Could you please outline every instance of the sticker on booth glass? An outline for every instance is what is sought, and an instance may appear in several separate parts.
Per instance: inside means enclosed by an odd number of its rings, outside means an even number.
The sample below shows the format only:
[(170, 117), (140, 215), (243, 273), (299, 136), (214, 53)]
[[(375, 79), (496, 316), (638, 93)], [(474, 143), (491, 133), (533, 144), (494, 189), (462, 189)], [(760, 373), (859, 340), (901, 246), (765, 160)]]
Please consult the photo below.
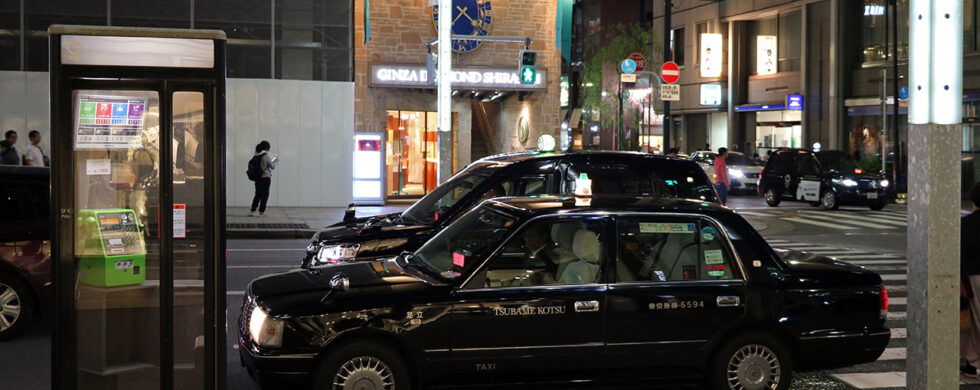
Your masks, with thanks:
[(464, 267), (465, 263), (465, 256), (462, 254), (455, 252), (453, 252), (452, 257), (453, 261), (453, 265), (460, 267)]
[(111, 161), (108, 159), (86, 159), (86, 175), (92, 176), (97, 175), (111, 175)]
[(646, 223), (642, 222), (638, 224), (641, 233), (686, 233), (693, 234), (695, 231), (695, 224), (691, 223)]
[(659, 281), (666, 281), (665, 273), (664, 272), (659, 270), (654, 270), (655, 273), (659, 279)]
[(711, 277), (723, 277), (724, 275), (724, 271), (708, 271), (708, 275)]
[(446, 279), (452, 279), (457, 278), (462, 275), (458, 272), (452, 271), (445, 271), (439, 274)]
[(701, 236), (704, 242), (709, 242), (715, 239), (715, 232), (714, 228), (709, 226), (710, 227), (704, 227), (702, 230), (702, 234)]
[(704, 250), (705, 260), (705, 264), (712, 265), (723, 264), (725, 263), (723, 254), (721, 249), (717, 249), (713, 250)]

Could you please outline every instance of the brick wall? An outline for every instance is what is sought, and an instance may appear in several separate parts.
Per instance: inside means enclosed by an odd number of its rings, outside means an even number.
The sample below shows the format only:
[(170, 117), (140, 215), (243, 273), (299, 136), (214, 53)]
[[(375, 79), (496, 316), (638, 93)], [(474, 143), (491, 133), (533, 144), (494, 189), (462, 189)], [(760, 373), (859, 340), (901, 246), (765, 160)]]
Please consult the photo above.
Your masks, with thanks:
[[(356, 0), (355, 8), (355, 132), (382, 131), (385, 125), (384, 110), (402, 107), (377, 107), (382, 104), (400, 104), (389, 96), (400, 95), (394, 89), (369, 87), (368, 64), (425, 64), (426, 42), (437, 37), (432, 17), (432, 9), (427, 0), (375, 0), (370, 2), (371, 40), (365, 45), (364, 1)], [(557, 135), (560, 122), (560, 53), (556, 50), (555, 20), (558, 5), (553, 0), (492, 0), (493, 20), (490, 34), (496, 36), (517, 36), (534, 38), (531, 48), (538, 51), (538, 67), (547, 70), (549, 79), (547, 90), (534, 92), (518, 105), (516, 96), (503, 103), (505, 107), (528, 107), (531, 127), (530, 139), (536, 139), (543, 131)], [(473, 52), (453, 55), (454, 66), (517, 67), (518, 54), (524, 45), (515, 43), (485, 42)], [(508, 116), (494, 125), (499, 137), (509, 139), (508, 132), (516, 133), (516, 121)], [(434, 110), (436, 94), (415, 90), (419, 98), (432, 100)], [(494, 152), (521, 150), (508, 142), (507, 149)], [(534, 148), (534, 142), (529, 142), (522, 148)], [(460, 131), (470, 132), (469, 125), (464, 129), (461, 122)]]

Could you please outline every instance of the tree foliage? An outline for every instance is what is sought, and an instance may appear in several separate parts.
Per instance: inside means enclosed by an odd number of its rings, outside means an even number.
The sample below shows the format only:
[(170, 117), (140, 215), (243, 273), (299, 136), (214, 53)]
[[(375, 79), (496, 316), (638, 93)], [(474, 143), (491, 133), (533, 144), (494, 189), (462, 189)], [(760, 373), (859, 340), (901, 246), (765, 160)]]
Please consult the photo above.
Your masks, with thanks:
[[(583, 111), (589, 120), (600, 121), (603, 126), (619, 126), (618, 120), (619, 66), (620, 62), (632, 53), (641, 53), (647, 60), (647, 71), (658, 69), (661, 62), (657, 59), (662, 57), (662, 45), (653, 37), (658, 36), (654, 30), (642, 24), (618, 24), (609, 28), (601, 28), (597, 34), (591, 35), (587, 38), (590, 46), (596, 49), (583, 64), (583, 82), (582, 93)], [(634, 125), (639, 124), (639, 118), (633, 118)]]

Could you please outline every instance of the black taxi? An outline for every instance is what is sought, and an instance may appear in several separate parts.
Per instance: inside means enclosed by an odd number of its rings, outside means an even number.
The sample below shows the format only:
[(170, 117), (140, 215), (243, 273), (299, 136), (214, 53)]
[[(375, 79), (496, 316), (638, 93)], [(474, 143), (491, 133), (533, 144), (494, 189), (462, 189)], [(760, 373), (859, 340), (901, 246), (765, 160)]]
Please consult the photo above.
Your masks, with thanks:
[(888, 299), (879, 274), (830, 258), (773, 250), (743, 218), (728, 209), (707, 202), (658, 198), (542, 196), (486, 200), (416, 250), (390, 259), (323, 266), (261, 277), (249, 283), (241, 310), (239, 349), (242, 362), (260, 383), (302, 382), (315, 388), (355, 389), (501, 387), (598, 385), (604, 387), (699, 384), (711, 389), (787, 389), (795, 371), (876, 361), (891, 337), (885, 322)]
[(717, 203), (717, 198), (709, 180), (700, 167), (692, 161), (641, 153), (601, 151), (559, 152), (526, 151), (492, 156), (476, 161), (412, 205), (402, 213), (356, 218), (353, 204), (348, 210), (343, 221), (322, 229), (313, 236), (302, 263), (303, 268), (327, 264), (366, 260), (395, 256), (404, 251), (414, 251), (436, 233), (482, 201), (493, 197), (575, 194), (577, 182), (583, 178), (591, 181), (595, 194), (624, 194), (676, 198), (691, 198)]
[(843, 205), (867, 206), (873, 210), (882, 210), (895, 194), (889, 190), (889, 181), (881, 175), (865, 172), (846, 154), (840, 151), (827, 151), (815, 153), (807, 150), (786, 148), (775, 151), (769, 158), (759, 177), (758, 192), (765, 200), (769, 206), (776, 207), (784, 200), (791, 200), (807, 202), (814, 206), (821, 206), (831, 211)]

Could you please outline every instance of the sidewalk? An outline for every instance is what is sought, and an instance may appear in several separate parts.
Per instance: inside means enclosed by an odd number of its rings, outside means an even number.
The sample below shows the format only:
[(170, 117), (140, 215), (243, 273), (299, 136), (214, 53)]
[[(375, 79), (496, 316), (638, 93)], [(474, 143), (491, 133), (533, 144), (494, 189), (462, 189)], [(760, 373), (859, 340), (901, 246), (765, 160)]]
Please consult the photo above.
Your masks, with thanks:
[[(229, 207), (226, 212), (227, 220), (226, 226), (228, 239), (273, 239), (296, 238), (309, 239), (318, 230), (326, 226), (342, 221), (346, 207), (328, 208), (300, 207), (271, 207), (267, 209), (264, 217), (248, 217), (249, 207)], [(390, 203), (385, 206), (358, 206), (356, 213), (357, 217), (361, 217), (400, 212), (407, 208), (411, 203)]]

